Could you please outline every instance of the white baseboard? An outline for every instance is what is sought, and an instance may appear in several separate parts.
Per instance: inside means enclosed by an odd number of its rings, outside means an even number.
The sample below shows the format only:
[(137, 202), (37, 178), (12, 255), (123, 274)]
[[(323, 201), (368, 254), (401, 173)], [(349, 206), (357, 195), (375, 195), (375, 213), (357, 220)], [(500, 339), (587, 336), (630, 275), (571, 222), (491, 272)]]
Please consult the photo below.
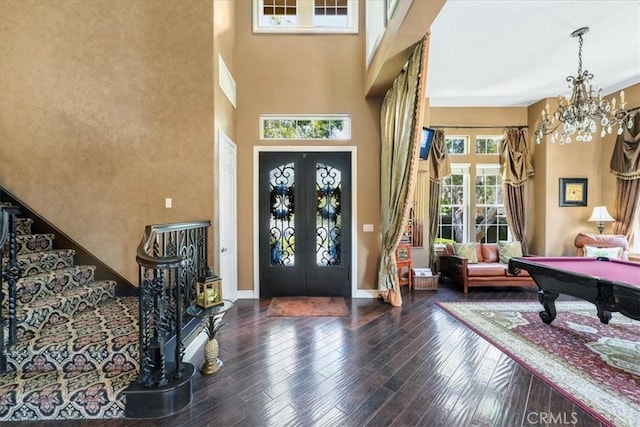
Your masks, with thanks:
[(191, 362), (192, 359), (198, 351), (202, 351), (202, 347), (203, 347), (208, 338), (207, 332), (203, 328), (198, 335), (191, 341), (185, 349), (185, 352), (183, 358), (183, 362)]
[(379, 294), (377, 289), (358, 289), (356, 293), (353, 297), (354, 298), (378, 298)]
[[(353, 295), (353, 298), (378, 298), (379, 296), (378, 290), (374, 289), (358, 289), (355, 295)], [(259, 299), (259, 295), (252, 290), (239, 290), (236, 295), (238, 299)]]
[(238, 290), (236, 294), (237, 299), (259, 299), (259, 297), (258, 293), (252, 290)]

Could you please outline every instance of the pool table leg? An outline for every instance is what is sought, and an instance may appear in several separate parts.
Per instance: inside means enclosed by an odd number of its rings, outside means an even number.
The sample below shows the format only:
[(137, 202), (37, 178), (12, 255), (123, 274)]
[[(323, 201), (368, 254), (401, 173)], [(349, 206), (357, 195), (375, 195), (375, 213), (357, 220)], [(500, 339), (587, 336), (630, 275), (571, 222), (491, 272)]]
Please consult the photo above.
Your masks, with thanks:
[(559, 293), (555, 293), (543, 290), (538, 291), (538, 297), (539, 301), (543, 306), (545, 310), (538, 313), (542, 321), (546, 324), (550, 324), (556, 317), (555, 300), (559, 297)]
[(608, 323), (612, 317), (612, 313), (609, 311), (602, 308), (601, 306), (597, 305), (597, 315), (600, 320), (602, 324), (608, 324)]

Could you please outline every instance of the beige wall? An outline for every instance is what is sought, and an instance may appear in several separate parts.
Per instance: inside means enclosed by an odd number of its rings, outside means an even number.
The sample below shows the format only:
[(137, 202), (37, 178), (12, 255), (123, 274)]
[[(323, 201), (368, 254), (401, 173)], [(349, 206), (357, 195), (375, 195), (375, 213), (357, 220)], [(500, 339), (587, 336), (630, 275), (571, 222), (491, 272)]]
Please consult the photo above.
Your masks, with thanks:
[[(291, 143), (267, 142), (259, 140), (259, 114), (313, 114), (346, 113), (352, 116), (352, 137), (351, 141), (331, 143), (337, 146), (356, 146), (358, 168), (356, 185), (357, 195), (358, 229), (353, 231), (357, 236), (357, 284), (359, 288), (375, 289), (379, 254), (378, 234), (380, 221), (379, 206), (379, 121), (380, 99), (366, 100), (363, 94), (365, 61), (364, 46), (364, 3), (360, 9), (360, 35), (317, 35), (253, 34), (251, 26), (251, 1), (237, 2), (237, 47), (235, 54), (235, 68), (237, 73), (238, 95), (237, 129), (239, 190), (238, 221), (239, 290), (253, 290), (254, 271), (253, 266), (254, 239), (253, 228), (254, 215), (253, 164), (254, 146), (285, 146)], [(374, 224), (375, 233), (360, 232), (364, 223)], [(316, 145), (308, 142), (294, 142), (293, 145)]]
[[(0, 4), (0, 184), (6, 188), (130, 280), (137, 284), (136, 249), (146, 224), (212, 218), (213, 140), (213, 8), (211, 0), (173, 1), (23, 1), (3, 0)], [(222, 36), (234, 33), (232, 28), (226, 33), (216, 35), (225, 53), (233, 42), (224, 41)], [(173, 209), (164, 209), (164, 197), (173, 197)]]
[[(413, 46), (427, 34), (433, 21), (447, 0), (404, 0), (398, 2), (391, 17), (387, 22), (386, 27), (363, 80), (364, 92), (370, 97), (383, 97), (405, 64), (413, 50)], [(364, 12), (362, 12), (360, 20), (364, 21)]]
[[(235, 80), (236, 79), (235, 64), (236, 32), (236, 2), (232, 0), (214, 0), (213, 5), (213, 54), (211, 58), (213, 65), (213, 74), (212, 78), (214, 94), (214, 109), (213, 114), (214, 130), (214, 153), (213, 158), (217, 159), (219, 136), (219, 132), (222, 132), (235, 142), (237, 138), (236, 129), (236, 109), (222, 90), (219, 84), (219, 54)], [(213, 194), (214, 211), (214, 219), (211, 233), (216, 234), (220, 227), (217, 204), (218, 184), (218, 172), (217, 161), (213, 160), (213, 176), (209, 183), (213, 186), (206, 190)], [(216, 273), (220, 274), (219, 263), (220, 250), (217, 235), (210, 239), (213, 260), (211, 265)]]
[[(576, 143), (562, 146), (551, 143), (551, 138), (545, 138), (541, 144), (535, 144), (535, 129), (542, 109), (548, 103), (552, 112), (556, 106), (555, 99), (546, 99), (526, 108), (430, 108), (430, 118), (424, 121), (426, 125), (490, 126), (495, 125), (514, 125), (529, 124), (528, 143), (533, 156), (535, 175), (528, 186), (528, 233), (531, 253), (551, 256), (570, 255), (575, 254), (574, 238), (578, 232), (597, 232), (595, 224), (586, 222), (594, 206), (606, 205), (612, 213), (615, 194), (615, 179), (609, 172), (609, 163), (615, 140), (615, 135), (608, 135), (602, 138), (595, 134), (592, 143)], [(588, 178), (588, 205), (584, 207), (559, 207), (559, 178)], [(450, 161), (464, 163), (490, 163), (498, 160), (497, 156), (480, 156), (473, 154), (464, 156), (452, 156)], [(493, 129), (446, 129), (448, 134), (470, 135), (471, 141), (475, 135), (483, 134), (500, 133), (500, 128)], [(625, 89), (627, 104), (629, 108), (640, 105), (640, 83)], [(604, 232), (612, 232), (611, 225), (607, 224)]]
[[(253, 146), (287, 144), (261, 142), (258, 136), (258, 118), (261, 113), (349, 113), (352, 117), (352, 140), (337, 145), (357, 146), (357, 192), (357, 284), (360, 289), (375, 289), (379, 247), (379, 98), (365, 99), (363, 93), (380, 86), (380, 72), (364, 72), (364, 3), (360, 9), (361, 35), (285, 35), (253, 34), (251, 30), (251, 2), (226, 0), (156, 1), (39, 1), (1, 0), (0, 5), (0, 183), (134, 283), (138, 280), (134, 254), (145, 224), (215, 218), (215, 144), (217, 130), (222, 130), (238, 143), (238, 216), (239, 290), (253, 289)], [(528, 124), (536, 174), (532, 184), (529, 228), (533, 252), (550, 255), (573, 254), (573, 235), (596, 229), (585, 221), (594, 205), (612, 205), (614, 180), (607, 170), (614, 137), (563, 147), (546, 143), (535, 147), (532, 129), (546, 100), (527, 108), (428, 109), (424, 123), (433, 125), (496, 126)], [(586, 176), (589, 180), (589, 206), (582, 208), (558, 208), (558, 177)], [(222, 55), (238, 85), (238, 112), (233, 108), (218, 86), (218, 52)], [(421, 39), (425, 25), (398, 30), (398, 39), (386, 41), (395, 59), (404, 54), (402, 46)], [(640, 84), (625, 90), (630, 107), (640, 105)], [(375, 233), (360, 232), (364, 223), (374, 224)], [(173, 209), (164, 209), (164, 197), (173, 197)], [(438, 1), (427, 11), (434, 15), (444, 2)], [(475, 132), (490, 133), (491, 128)]]
[[(546, 163), (548, 143), (536, 144), (535, 133), (535, 126), (541, 114), (543, 107), (544, 109), (547, 101), (543, 100), (528, 108), (527, 120), (529, 124), (528, 143), (533, 159), (535, 174), (531, 180), (533, 183), (529, 185), (530, 195), (529, 200), (532, 201), (528, 210), (531, 214), (528, 224), (528, 230), (529, 250), (531, 254), (546, 255), (547, 229), (546, 210), (549, 203), (553, 204), (557, 204), (557, 200), (548, 200), (547, 193), (547, 163)], [(553, 108), (555, 104), (549, 103), (549, 108)]]
[[(609, 173), (609, 164), (616, 138), (615, 129), (613, 134), (600, 139), (599, 128), (590, 143), (573, 142), (562, 146), (557, 143), (553, 144), (550, 137), (545, 137), (540, 145), (533, 144), (536, 175), (534, 179), (536, 195), (535, 221), (537, 225), (540, 218), (544, 218), (542, 227), (535, 229), (533, 239), (533, 252), (552, 256), (575, 255), (574, 241), (576, 234), (580, 232), (597, 233), (595, 223), (586, 222), (595, 206), (606, 205), (612, 215), (615, 195), (615, 178)], [(588, 178), (587, 207), (559, 207), (559, 178)], [(535, 141), (534, 133), (542, 109), (548, 101), (550, 111), (554, 111), (556, 106), (555, 99), (547, 99), (529, 107), (530, 140)], [(640, 83), (625, 89), (628, 109), (640, 105)], [(612, 233), (612, 224), (606, 224), (604, 233)], [(618, 91), (614, 95), (619, 98)]]
[[(423, 122), (427, 126), (442, 126), (446, 135), (456, 135), (467, 136), (470, 144), (469, 154), (461, 155), (450, 155), (450, 163), (457, 163), (470, 164), (470, 175), (475, 177), (476, 164), (499, 164), (499, 154), (486, 155), (475, 154), (473, 143), (478, 135), (504, 135), (504, 126), (516, 126), (527, 125), (527, 107), (485, 107), (481, 108), (461, 107), (431, 107)], [(418, 255), (417, 260), (419, 265), (427, 263), (423, 260), (428, 259), (429, 253), (428, 248), (413, 250)], [(426, 168), (427, 162), (421, 161), (421, 169)], [(529, 220), (528, 229), (532, 228), (533, 224)], [(531, 193), (531, 185), (529, 185), (529, 193)], [(428, 201), (428, 194), (424, 198)], [(470, 206), (473, 212), (474, 206)]]

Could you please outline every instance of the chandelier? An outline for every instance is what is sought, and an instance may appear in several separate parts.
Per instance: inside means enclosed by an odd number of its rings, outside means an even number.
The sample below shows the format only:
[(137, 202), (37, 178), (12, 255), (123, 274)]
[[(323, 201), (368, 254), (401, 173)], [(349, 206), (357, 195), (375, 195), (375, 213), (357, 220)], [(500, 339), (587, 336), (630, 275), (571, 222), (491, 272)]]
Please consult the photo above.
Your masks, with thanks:
[(578, 62), (578, 71), (576, 76), (569, 76), (565, 79), (569, 84), (570, 93), (564, 97), (559, 95), (557, 109), (553, 114), (549, 114), (548, 105), (543, 109), (541, 118), (536, 131), (536, 144), (540, 143), (544, 135), (551, 135), (552, 143), (558, 142), (562, 145), (571, 143), (573, 135), (578, 142), (590, 142), (599, 124), (601, 128), (601, 137), (612, 133), (613, 128), (617, 126), (617, 135), (622, 134), (625, 124), (630, 130), (633, 124), (633, 118), (638, 109), (626, 110), (625, 105), (624, 91), (620, 91), (620, 103), (618, 104), (615, 97), (609, 102), (603, 99), (601, 87), (595, 95), (590, 82), (594, 76), (586, 70), (582, 71), (582, 57), (583, 35), (589, 31), (589, 27), (581, 27), (570, 34), (574, 37), (578, 37), (579, 41)]

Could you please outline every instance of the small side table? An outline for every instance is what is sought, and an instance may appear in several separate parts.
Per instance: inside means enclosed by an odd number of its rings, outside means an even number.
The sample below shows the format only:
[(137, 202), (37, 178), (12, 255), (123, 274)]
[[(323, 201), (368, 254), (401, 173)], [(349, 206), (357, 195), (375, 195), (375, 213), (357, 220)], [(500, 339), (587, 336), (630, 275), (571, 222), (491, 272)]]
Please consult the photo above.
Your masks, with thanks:
[[(400, 243), (396, 250), (396, 262), (398, 271), (399, 286), (407, 284), (410, 291), (412, 288), (412, 271), (411, 248), (411, 244), (407, 243)], [(405, 280), (403, 276), (405, 268), (407, 272), (407, 277)]]
[(195, 305), (189, 306), (186, 310), (187, 315), (203, 319), (204, 324), (208, 318), (208, 324), (204, 325), (208, 335), (209, 339), (205, 345), (204, 352), (205, 360), (200, 369), (201, 374), (206, 375), (212, 374), (220, 370), (224, 363), (218, 358), (219, 350), (219, 345), (216, 336), (218, 330), (222, 325), (221, 323), (224, 316), (235, 304), (229, 300), (223, 300), (223, 304), (216, 305), (205, 309)]

